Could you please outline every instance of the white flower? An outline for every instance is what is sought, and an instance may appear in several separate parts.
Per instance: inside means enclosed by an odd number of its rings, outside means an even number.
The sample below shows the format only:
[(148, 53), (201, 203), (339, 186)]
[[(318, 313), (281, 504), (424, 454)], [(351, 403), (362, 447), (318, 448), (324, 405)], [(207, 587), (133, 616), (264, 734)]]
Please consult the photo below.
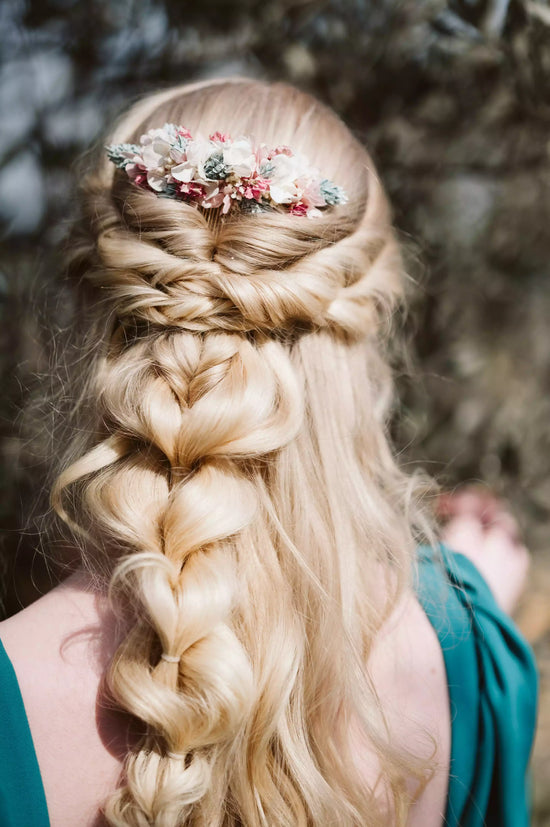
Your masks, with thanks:
[(147, 170), (147, 182), (152, 189), (158, 192), (162, 192), (166, 189), (167, 181), (167, 177), (163, 170)]
[(296, 155), (290, 156), (282, 153), (273, 156), (269, 162), (273, 169), (269, 179), (278, 181), (283, 180), (295, 180), (303, 175), (308, 166), (307, 161), (302, 156)]
[(148, 170), (160, 170), (170, 164), (170, 160), (171, 140), (169, 134), (163, 129), (153, 129), (141, 137), (143, 163)]
[(269, 177), (271, 198), (275, 203), (286, 204), (298, 201), (301, 196), (302, 190), (299, 180), (303, 180), (305, 170), (309, 173), (307, 160), (302, 155), (287, 155), (282, 153), (273, 156), (268, 163), (272, 170)]
[(297, 201), (299, 193), (297, 188), (293, 181), (287, 180), (277, 184), (270, 182), (270, 188), (269, 190), (272, 202), (279, 204), (287, 204)]
[(309, 219), (314, 219), (322, 217), (322, 213), (321, 210), (320, 210), (315, 207), (312, 207), (308, 209), (306, 214)]
[(188, 143), (186, 150), (186, 160), (171, 168), (171, 174), (174, 179), (187, 183), (193, 180), (198, 180), (205, 181), (204, 163), (212, 155), (215, 148), (213, 142), (200, 137)]
[(180, 182), (189, 183), (192, 179), (195, 172), (195, 167), (187, 162), (182, 163), (172, 167), (170, 173), (172, 178)]
[(200, 137), (190, 143), (186, 149), (187, 163), (192, 165), (196, 168), (198, 175), (201, 179), (205, 179), (204, 164), (208, 158), (212, 155), (214, 150), (213, 143), (206, 139)]
[(140, 143), (143, 145), (149, 144), (158, 138), (160, 138), (167, 143), (171, 143), (171, 137), (168, 131), (163, 127), (159, 128), (154, 128), (150, 129), (147, 133), (143, 134), (140, 139)]
[(230, 144), (223, 144), (223, 162), (227, 165), (231, 167), (235, 175), (240, 178), (247, 178), (251, 176), (256, 168), (256, 156), (254, 150), (250, 141), (243, 138), (236, 140)]
[(185, 149), (172, 145), (170, 149), (169, 155), (171, 160), (176, 164), (180, 164), (184, 161), (185, 153)]

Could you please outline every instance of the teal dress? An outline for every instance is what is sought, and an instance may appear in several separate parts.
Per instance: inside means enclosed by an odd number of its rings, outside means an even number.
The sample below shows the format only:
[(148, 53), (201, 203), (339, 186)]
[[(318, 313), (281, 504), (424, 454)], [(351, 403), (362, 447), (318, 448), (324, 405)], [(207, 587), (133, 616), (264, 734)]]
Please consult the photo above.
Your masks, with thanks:
[[(529, 823), (528, 781), (526, 777), (536, 720), (537, 675), (533, 654), (513, 623), (497, 606), (487, 585), (475, 567), (465, 556), (443, 550), (442, 562), (434, 557), (429, 549), (422, 547), (419, 554), (418, 596), (437, 634), (442, 647), (448, 680), (452, 724), (451, 741), (451, 762), (446, 817), (447, 827), (526, 827)], [(24, 706), (14, 670), (4, 648), (0, 642), (0, 827), (49, 827), (50, 823), (42, 781)]]
[(528, 767), (536, 724), (538, 687), (538, 676), (533, 652), (509, 616), (499, 608), (485, 580), (470, 559), (441, 546), (441, 559), (425, 546), (420, 549), (417, 595), (438, 636), (445, 662), (451, 710), (451, 757), (446, 819), (447, 827), (527, 827), (530, 823), (530, 783)]
[(50, 823), (43, 785), (25, 709), (14, 669), (3, 646), (0, 641), (0, 827), (49, 827)]

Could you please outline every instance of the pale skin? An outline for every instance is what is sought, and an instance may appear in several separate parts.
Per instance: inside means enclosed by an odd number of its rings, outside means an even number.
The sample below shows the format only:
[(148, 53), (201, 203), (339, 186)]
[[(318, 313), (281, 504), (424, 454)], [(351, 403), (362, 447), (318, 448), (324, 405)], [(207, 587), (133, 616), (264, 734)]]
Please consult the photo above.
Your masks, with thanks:
[[(128, 733), (125, 719), (97, 705), (101, 674), (117, 644), (116, 623), (106, 607), (106, 599), (93, 591), (90, 579), (83, 573), (77, 573), (24, 610), (0, 624), (0, 637), (16, 672), (27, 713), (45, 789), (52, 827), (99, 827), (104, 823), (97, 814), (100, 806), (117, 784)], [(448, 692), (442, 653), (436, 635), (413, 593), (407, 594), (381, 632), (369, 664), (395, 742), (421, 756), (430, 756), (436, 743), (436, 771), (409, 815), (408, 827), (442, 827), (448, 783), (450, 744), (450, 722)], [(520, 538), (516, 521), (502, 503), (490, 496), (467, 490), (442, 499), (442, 509), (448, 520), (441, 537), (451, 547), (466, 554), (480, 568), (502, 609), (512, 612), (524, 586), (530, 558)], [(377, 775), (377, 767), (368, 750), (358, 750), (358, 763), (368, 783)]]

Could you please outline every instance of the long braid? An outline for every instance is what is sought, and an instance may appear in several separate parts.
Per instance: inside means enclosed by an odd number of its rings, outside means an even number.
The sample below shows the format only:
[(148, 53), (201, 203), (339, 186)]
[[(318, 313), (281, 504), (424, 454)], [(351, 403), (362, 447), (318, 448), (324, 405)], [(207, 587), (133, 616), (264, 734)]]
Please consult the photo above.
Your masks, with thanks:
[[(109, 429), (162, 452), (170, 465), (167, 473), (161, 465), (160, 474), (166, 478), (166, 502), (162, 510), (157, 502), (148, 527), (143, 501), (128, 495), (124, 462), (110, 475), (108, 483), (97, 481), (88, 490), (89, 501), (101, 495), (104, 507), (109, 507), (109, 530), (117, 535), (130, 536), (136, 550), (120, 562), (111, 581), (111, 596), (126, 599), (132, 594), (137, 621), (116, 657), (109, 676), (109, 686), (117, 702), (148, 725), (150, 733), (141, 750), (130, 759), (126, 768), (128, 788), (122, 789), (107, 811), (113, 824), (144, 823), (141, 815), (128, 816), (136, 802), (152, 823), (180, 824), (211, 783), (213, 752), (234, 736), (255, 701), (250, 663), (230, 624), (236, 589), (235, 560), (222, 542), (250, 523), (257, 507), (257, 497), (241, 466), (244, 458), (262, 456), (279, 448), (295, 434), (301, 420), (301, 396), (290, 366), (281, 361), (280, 346), (267, 340), (257, 348), (240, 335), (219, 333), (203, 336), (179, 331), (162, 333), (109, 358), (101, 375), (100, 407), (109, 418)], [(148, 777), (147, 792), (140, 788), (140, 779)]]

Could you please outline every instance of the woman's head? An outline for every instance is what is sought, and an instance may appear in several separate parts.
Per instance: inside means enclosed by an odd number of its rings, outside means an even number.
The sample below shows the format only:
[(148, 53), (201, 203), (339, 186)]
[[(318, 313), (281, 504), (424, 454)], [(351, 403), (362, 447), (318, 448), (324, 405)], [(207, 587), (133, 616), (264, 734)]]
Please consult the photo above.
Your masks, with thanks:
[(108, 137), (109, 143), (136, 142), (144, 132), (169, 122), (185, 126), (195, 135), (220, 131), (273, 146), (287, 144), (347, 192), (349, 200), (311, 219), (276, 209), (254, 214), (233, 210), (225, 217), (139, 188), (102, 153), (83, 183), (84, 212), (70, 253), (80, 298), (76, 327), (83, 328), (84, 352), (76, 379), (64, 393), (73, 400), (67, 449), (51, 494), (55, 510), (78, 533), (83, 562), (109, 586), (112, 600), (125, 612), (130, 630), (111, 665), (107, 683), (117, 703), (144, 723), (143, 741), (127, 758), (124, 783), (107, 808), (109, 823), (135, 825), (144, 823), (230, 825), (380, 825), (388, 821), (375, 786), (358, 772), (350, 728), (353, 722), (377, 755), (394, 818), (406, 810), (405, 776), (415, 765), (389, 745), (365, 663), (378, 627), (411, 570), (416, 526), (415, 486), (396, 466), (388, 441), (385, 421), (392, 393), (390, 372), (381, 345), (380, 331), (402, 294), (402, 265), (383, 191), (369, 156), (334, 113), (310, 97), (286, 85), (232, 79), (187, 86), (150, 96), (131, 108)]

